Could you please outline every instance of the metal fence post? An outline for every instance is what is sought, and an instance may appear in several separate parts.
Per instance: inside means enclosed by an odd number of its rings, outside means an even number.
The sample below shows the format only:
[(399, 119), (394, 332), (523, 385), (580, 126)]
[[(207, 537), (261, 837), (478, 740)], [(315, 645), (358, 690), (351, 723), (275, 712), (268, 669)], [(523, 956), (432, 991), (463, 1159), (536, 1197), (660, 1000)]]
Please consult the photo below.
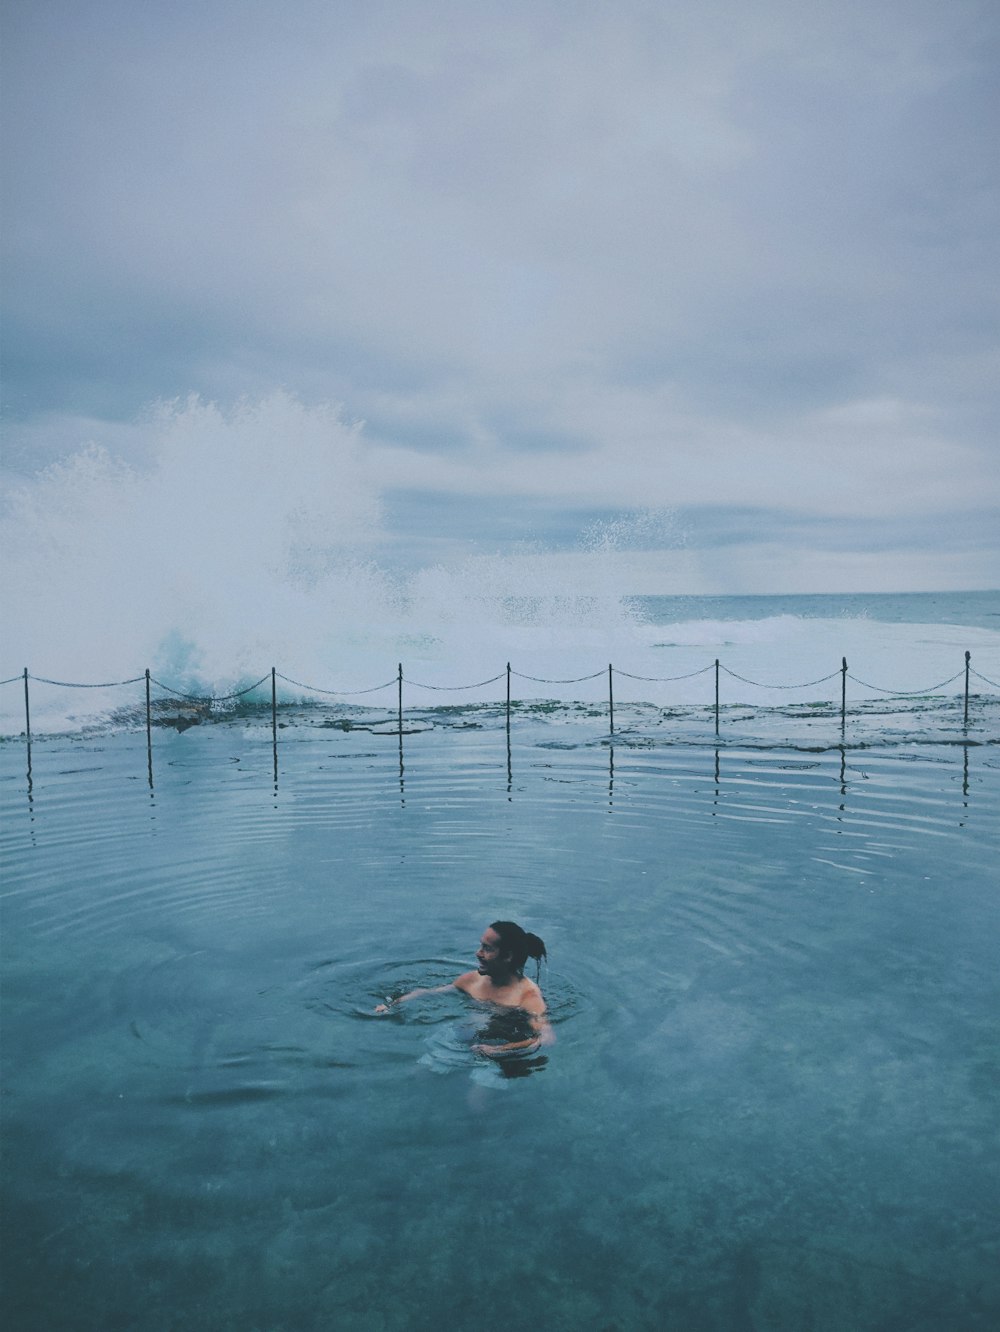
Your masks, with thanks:
[(846, 688), (848, 665), (846, 657), (843, 657), (841, 670), (842, 676), (842, 694), (841, 717), (841, 725), (843, 730), (846, 724)]
[(147, 770), (149, 786), (152, 790), (153, 784), (152, 751), (151, 726), (151, 682), (150, 669), (146, 667), (145, 672), (146, 729), (147, 733)]
[(613, 679), (612, 666), (609, 662), (608, 671), (609, 705), (610, 727), (610, 732), (614, 734), (614, 710)]
[(718, 737), (720, 725), (719, 700), (719, 672), (720, 664), (717, 657), (714, 662), (715, 678), (715, 733)]
[(271, 673), (272, 732), (272, 745), (273, 777), (276, 793), (278, 781), (277, 721), (276, 712), (276, 669), (272, 665)]
[(29, 676), (28, 669), (26, 666), (23, 671), (25, 709), (26, 727), (26, 740), (29, 746), (31, 741), (30, 716), (29, 689)]
[(970, 662), (971, 654), (969, 650), (965, 650), (965, 676), (964, 699), (964, 724), (967, 728), (969, 717), (969, 688)]
[(151, 747), (151, 678), (149, 668), (145, 668), (145, 689), (147, 744)]

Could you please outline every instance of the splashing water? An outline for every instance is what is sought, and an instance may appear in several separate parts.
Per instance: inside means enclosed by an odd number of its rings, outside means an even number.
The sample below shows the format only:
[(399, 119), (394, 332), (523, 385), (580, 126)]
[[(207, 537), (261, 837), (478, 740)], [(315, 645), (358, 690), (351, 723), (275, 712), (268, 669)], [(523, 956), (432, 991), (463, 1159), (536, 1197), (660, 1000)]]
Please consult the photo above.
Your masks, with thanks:
[[(401, 541), (386, 525), (380, 473), (361, 429), (332, 407), (308, 407), (281, 393), (225, 412), (196, 398), (153, 407), (137, 429), (143, 456), (130, 462), (91, 442), (10, 491), (3, 530), (6, 648), (0, 678), (13, 677), (26, 664), (32, 676), (89, 683), (139, 677), (145, 670), (182, 692), (223, 695), (257, 681), (273, 667), (293, 680), (348, 694), (390, 681), (403, 660), (407, 679), (447, 687), (494, 679), (509, 661), (524, 676), (567, 682), (615, 668), (670, 683), (627, 686), (639, 701), (705, 705), (711, 688), (699, 673), (718, 655), (740, 674), (777, 683), (818, 679), (835, 671), (844, 652), (874, 679), (905, 691), (955, 674), (964, 648), (987, 649), (1000, 670), (999, 634), (983, 627), (950, 635), (939, 624), (932, 638), (905, 625), (874, 624), (866, 619), (806, 619), (776, 602), (764, 619), (671, 608), (666, 618), (632, 595), (630, 549), (658, 547), (675, 589), (687, 555), (668, 515), (639, 515), (593, 527), (574, 551), (519, 548), (505, 555), (481, 553), (402, 575), (387, 561)], [(32, 698), (32, 723), (39, 731), (72, 728), (121, 707), (120, 692), (52, 690)], [(599, 699), (604, 685), (598, 683), (537, 685), (521, 680), (519, 697)], [(16, 687), (0, 695), (0, 733), (11, 734), (24, 725)], [(789, 700), (730, 681), (726, 698), (764, 704)], [(501, 685), (442, 701), (496, 700)], [(285, 682), (281, 697), (290, 702), (311, 696)]]
[[(86, 683), (139, 676), (146, 667), (181, 690), (224, 693), (260, 676), (273, 665), (306, 682), (356, 690), (388, 678), (401, 655), (436, 672), (444, 662), (459, 683), (497, 673), (499, 659), (533, 644), (548, 650), (581, 646), (605, 647), (636, 618), (597, 550), (575, 569), (572, 581), (546, 563), (545, 553), (470, 557), (459, 568), (429, 567), (405, 577), (377, 563), (386, 538), (381, 497), (360, 429), (330, 407), (306, 408), (284, 393), (225, 412), (196, 398), (157, 406), (143, 424), (147, 456), (133, 464), (90, 442), (9, 493), (2, 555), (7, 586), (6, 676), (27, 662), (31, 674)], [(62, 700), (65, 721), (82, 699)], [(88, 697), (86, 707), (109, 701)]]

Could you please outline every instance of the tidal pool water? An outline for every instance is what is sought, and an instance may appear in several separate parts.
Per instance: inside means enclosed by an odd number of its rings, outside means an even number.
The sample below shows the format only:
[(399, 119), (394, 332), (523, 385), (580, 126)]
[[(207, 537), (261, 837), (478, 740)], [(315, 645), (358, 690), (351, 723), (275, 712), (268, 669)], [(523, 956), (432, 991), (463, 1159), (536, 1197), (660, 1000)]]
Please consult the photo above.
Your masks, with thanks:
[[(275, 760), (269, 723), (251, 717), (155, 734), (151, 782), (144, 733), (96, 733), (35, 741), (28, 780), (23, 740), (0, 743), (3, 820), (3, 1242), (9, 1326), (21, 1329), (432, 1329), (489, 1325), (736, 1332), (992, 1331), (1000, 1317), (997, 971), (1000, 756), (995, 744), (892, 737), (889, 743), (754, 746), (744, 733), (673, 740), (647, 727), (610, 740), (600, 718), (538, 711), (512, 729), (473, 709), (441, 714), (401, 740), (386, 726), (339, 728), (303, 713), (285, 719)], [(511, 916), (546, 939), (550, 959), (541, 976), (558, 1040), (505, 1072), (466, 1048), (477, 1014), (459, 994), (428, 997), (387, 1018), (371, 1011), (386, 996), (466, 970), (484, 925)]]

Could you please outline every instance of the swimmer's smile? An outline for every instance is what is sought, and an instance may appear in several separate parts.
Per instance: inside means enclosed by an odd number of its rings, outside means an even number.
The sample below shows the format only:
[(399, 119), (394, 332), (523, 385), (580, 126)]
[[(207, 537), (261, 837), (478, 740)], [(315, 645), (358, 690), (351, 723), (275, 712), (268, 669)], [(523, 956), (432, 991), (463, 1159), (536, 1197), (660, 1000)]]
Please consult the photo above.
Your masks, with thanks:
[(499, 941), (490, 928), (484, 935), (476, 952), (477, 970), (480, 975), (490, 975), (495, 968), (500, 952)]

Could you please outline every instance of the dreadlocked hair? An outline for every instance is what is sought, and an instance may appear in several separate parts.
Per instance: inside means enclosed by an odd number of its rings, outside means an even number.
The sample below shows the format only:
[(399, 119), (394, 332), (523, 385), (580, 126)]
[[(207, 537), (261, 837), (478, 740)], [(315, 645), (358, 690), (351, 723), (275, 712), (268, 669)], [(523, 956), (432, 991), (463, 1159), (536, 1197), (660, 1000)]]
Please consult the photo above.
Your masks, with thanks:
[(529, 957), (537, 961), (539, 974), (541, 962), (547, 957), (544, 941), (534, 933), (528, 932), (513, 921), (493, 921), (490, 927), (499, 936), (501, 953), (510, 955), (513, 968), (518, 974), (522, 974), (525, 963)]

